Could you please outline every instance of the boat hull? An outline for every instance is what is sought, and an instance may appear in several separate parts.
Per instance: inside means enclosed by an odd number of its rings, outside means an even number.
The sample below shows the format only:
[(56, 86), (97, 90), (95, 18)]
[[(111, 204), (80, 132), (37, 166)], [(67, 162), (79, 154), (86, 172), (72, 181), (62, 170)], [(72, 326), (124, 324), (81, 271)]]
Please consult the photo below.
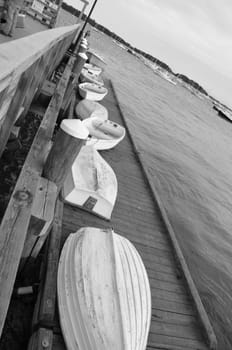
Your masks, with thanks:
[(75, 160), (69, 173), (65, 181), (63, 189), (63, 195), (66, 202), (72, 205), (77, 206), (96, 215), (100, 216), (108, 220), (110, 219), (116, 201), (118, 189), (118, 185), (116, 176), (113, 170), (109, 165), (92, 146), (84, 146)]
[(81, 73), (80, 74), (80, 80), (83, 84), (85, 82), (94, 83), (100, 86), (102, 86), (104, 85), (104, 81), (103, 80), (100, 76), (90, 72), (91, 71), (85, 70), (87, 69), (82, 69)]
[(82, 98), (91, 100), (95, 101), (99, 101), (103, 99), (106, 95), (108, 92), (108, 91), (105, 87), (92, 83), (82, 83), (80, 84), (79, 85), (79, 92)]
[(58, 269), (58, 301), (61, 327), (68, 350), (74, 349), (83, 350), (144, 350), (146, 347), (151, 315), (151, 299), (149, 283), (143, 263), (134, 246), (125, 238), (109, 230), (87, 227), (81, 229), (76, 233), (69, 236), (63, 248)]
[(102, 69), (92, 64), (86, 63), (85, 65), (84, 63), (84, 68), (85, 68), (90, 72), (96, 75), (100, 75), (102, 73)]
[(91, 51), (89, 51), (87, 52), (88, 60), (89, 63), (94, 65), (102, 69), (103, 70), (105, 69), (106, 63), (103, 58), (96, 53)]
[(92, 101), (87, 99), (83, 99), (76, 105), (75, 110), (76, 115), (83, 120), (84, 119), (90, 118), (93, 117), (97, 117), (103, 120), (107, 120), (108, 118), (108, 112), (106, 108), (99, 103), (95, 101)]
[(92, 117), (84, 120), (82, 122), (89, 131), (91, 137), (87, 140), (86, 145), (92, 145), (95, 149), (100, 150), (104, 150), (111, 149), (121, 142), (125, 136), (125, 128), (118, 124), (109, 120), (102, 121), (101, 119), (96, 117)]

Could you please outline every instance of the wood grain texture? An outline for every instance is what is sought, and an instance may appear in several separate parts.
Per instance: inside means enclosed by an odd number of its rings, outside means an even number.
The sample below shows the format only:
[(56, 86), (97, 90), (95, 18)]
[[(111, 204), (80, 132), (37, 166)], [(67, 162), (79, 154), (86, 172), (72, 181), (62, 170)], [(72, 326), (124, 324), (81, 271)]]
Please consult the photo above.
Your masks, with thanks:
[(55, 213), (48, 245), (48, 250), (46, 270), (46, 274), (44, 286), (41, 297), (40, 304), (40, 310), (39, 308), (37, 323), (38, 321), (41, 325), (44, 323), (47, 325), (53, 322), (55, 314), (56, 299), (57, 279), (57, 272), (59, 260), (60, 249), (62, 229), (63, 207), (63, 202), (58, 199), (56, 203)]
[(40, 89), (42, 82), (55, 66), (62, 57), (57, 54), (62, 55), (72, 41), (79, 26), (72, 26), (51, 30), (49, 30), (49, 35), (46, 31), (1, 45), (0, 60), (0, 157), (3, 151), (10, 134), (11, 129), (18, 115), (20, 109), (23, 104), (24, 109), (23, 116), (27, 113), (28, 109), (37, 90)]
[(2, 330), (4, 323), (14, 283), (19, 262), (27, 232), (34, 198), (39, 178), (35, 172), (29, 168), (25, 168), (23, 176), (20, 176), (2, 221), (0, 228), (0, 286), (1, 284), (0, 293), (0, 335)]
[[(28, 229), (23, 251), (20, 259), (28, 259), (34, 251), (33, 258), (36, 258), (39, 252), (42, 247), (42, 244), (38, 242), (40, 239), (39, 235), (42, 235), (41, 239), (44, 242), (46, 238), (54, 216), (54, 212), (55, 204), (57, 196), (57, 188), (55, 184), (42, 177), (40, 177), (38, 182), (35, 199), (33, 203), (30, 221)], [(40, 249), (37, 249), (39, 244)], [(36, 249), (36, 254), (34, 253)]]
[(12, 97), (12, 102), (6, 115), (2, 118), (0, 126), (0, 156), (1, 156), (7, 141), (10, 135), (10, 133), (15, 121), (21, 106), (22, 100), (22, 96), (27, 93), (28, 84), (28, 80), (30, 79), (33, 69), (33, 65), (32, 67), (22, 74), (22, 75), (17, 86), (16, 91), (13, 98)]
[(73, 68), (73, 73), (69, 80), (68, 86), (66, 90), (65, 95), (63, 101), (62, 108), (65, 112), (67, 110), (71, 102), (73, 91), (76, 90), (78, 82), (79, 77), (82, 69), (87, 59), (87, 55), (86, 58), (83, 56), (78, 54), (75, 61)]
[(52, 350), (53, 346), (53, 344), (56, 345), (53, 342), (53, 334), (52, 330), (50, 330), (43, 328), (39, 328), (32, 336), (28, 345), (28, 350)]
[(55, 183), (59, 191), (60, 191), (69, 172), (75, 159), (80, 151), (86, 140), (71, 136), (61, 129), (60, 129), (57, 134), (52, 148), (49, 154), (46, 162), (44, 166), (44, 176)]
[[(58, 84), (53, 97), (47, 109), (42, 122), (34, 140), (16, 184), (14, 191), (3, 218), (0, 229), (0, 260), (1, 264), (0, 269), (0, 281), (1, 285), (0, 294), (0, 335), (2, 330), (8, 307), (19, 263), (26, 237), (28, 226), (30, 221), (32, 206), (38, 182), (47, 156), (48, 150), (56, 121), (71, 71), (74, 60), (71, 57)], [(22, 75), (24, 77), (20, 83), (23, 87), (26, 84), (28, 71)], [(21, 195), (25, 197), (25, 200), (21, 200)], [(3, 132), (4, 128), (1, 128), (0, 133)], [(18, 99), (21, 97), (19, 93)], [(10, 131), (10, 127), (6, 130)], [(5, 142), (3, 136), (3, 143)], [(6, 117), (7, 124), (8, 121)]]

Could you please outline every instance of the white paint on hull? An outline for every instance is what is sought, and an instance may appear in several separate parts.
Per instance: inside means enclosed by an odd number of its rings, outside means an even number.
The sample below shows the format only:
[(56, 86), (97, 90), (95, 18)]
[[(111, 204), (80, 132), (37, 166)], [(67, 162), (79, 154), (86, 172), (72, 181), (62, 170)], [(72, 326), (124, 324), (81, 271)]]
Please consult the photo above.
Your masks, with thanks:
[(80, 74), (80, 80), (83, 84), (85, 82), (94, 83), (100, 86), (102, 86), (104, 85), (104, 81), (103, 80), (100, 76), (95, 74), (91, 72), (86, 69), (82, 69), (81, 73)]
[(99, 103), (95, 101), (92, 101), (87, 99), (83, 99), (77, 104), (75, 108), (75, 112), (78, 117), (82, 119), (85, 119), (93, 117), (97, 117), (101, 119), (102, 120), (107, 120), (108, 118), (108, 112), (106, 108)]
[(99, 101), (103, 99), (105, 97), (108, 92), (108, 91), (105, 87), (97, 85), (98, 84), (92, 83), (82, 83), (80, 84), (79, 85), (79, 92), (82, 98), (91, 100), (95, 101)]
[(85, 68), (90, 72), (94, 73), (96, 75), (100, 75), (102, 73), (102, 69), (101, 68), (89, 63), (85, 63), (84, 65), (84, 69)]
[(69, 236), (63, 248), (58, 269), (58, 299), (61, 327), (68, 350), (142, 350), (146, 348), (151, 316), (151, 298), (148, 278), (142, 261), (134, 246), (125, 238), (109, 230), (87, 227), (81, 229), (76, 233)]
[(125, 136), (126, 132), (124, 127), (116, 123), (109, 120), (102, 121), (99, 117), (93, 117), (84, 120), (82, 122), (89, 131), (89, 133), (92, 137), (87, 140), (87, 145), (92, 145), (98, 150), (105, 150), (110, 149), (116, 146)]
[(84, 146), (75, 160), (69, 173), (65, 181), (63, 189), (63, 193), (65, 201), (71, 204), (82, 208), (109, 220), (111, 217), (112, 211), (114, 207), (117, 196), (118, 188), (117, 178), (113, 170), (109, 165), (92, 146)]

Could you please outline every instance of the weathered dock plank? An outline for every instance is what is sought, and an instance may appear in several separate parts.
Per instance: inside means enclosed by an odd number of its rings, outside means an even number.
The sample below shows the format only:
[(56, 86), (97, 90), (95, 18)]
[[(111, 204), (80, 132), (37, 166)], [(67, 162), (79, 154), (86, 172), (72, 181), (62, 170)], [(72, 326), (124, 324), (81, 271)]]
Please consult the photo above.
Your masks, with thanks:
[(61, 234), (63, 211), (63, 204), (58, 198), (56, 205), (54, 220), (51, 232), (48, 253), (45, 282), (40, 303), (39, 311), (37, 320), (40, 324), (44, 322), (47, 325), (52, 323), (54, 319), (55, 314), (56, 298), (56, 285), (58, 264), (59, 260), (59, 256), (61, 240)]
[(78, 25), (66, 27), (49, 30), (49, 36), (47, 31), (34, 34), (33, 36), (26, 37), (7, 43), (1, 45), (0, 60), (0, 156), (1, 156), (13, 126), (16, 120), (22, 112), (24, 117), (27, 112), (34, 96), (41, 87), (43, 81), (61, 60), (65, 52), (70, 45), (75, 36), (78, 29)]
[[(32, 212), (32, 207), (37, 187), (47, 155), (51, 139), (62, 102), (65, 91), (71, 72), (75, 58), (70, 58), (69, 62), (66, 67), (60, 80), (57, 85), (54, 95), (46, 111), (38, 131), (36, 135), (17, 182), (4, 216), (1, 223), (0, 230), (0, 295), (0, 336), (4, 324), (13, 288), (20, 259), (22, 254), (25, 241)], [(31, 250), (27, 248), (27, 253)]]
[(39, 177), (34, 171), (27, 167), (24, 172), (25, 176), (21, 177), (18, 181), (17, 186), (13, 193), (1, 224), (0, 231), (0, 286), (1, 284), (0, 293), (0, 335), (2, 330), (7, 312), (11, 294), (13, 289), (13, 285), (15, 280), (18, 267), (26, 236), (26, 234), (29, 224), (31, 211)]
[(154, 349), (164, 349), (171, 350), (175, 349), (176, 346), (178, 350), (187, 350), (185, 349), (194, 350), (206, 350), (209, 348), (201, 342), (203, 341), (189, 339), (187, 338), (172, 337), (167, 335), (162, 335), (158, 334), (150, 333), (148, 342), (149, 346), (150, 347)]

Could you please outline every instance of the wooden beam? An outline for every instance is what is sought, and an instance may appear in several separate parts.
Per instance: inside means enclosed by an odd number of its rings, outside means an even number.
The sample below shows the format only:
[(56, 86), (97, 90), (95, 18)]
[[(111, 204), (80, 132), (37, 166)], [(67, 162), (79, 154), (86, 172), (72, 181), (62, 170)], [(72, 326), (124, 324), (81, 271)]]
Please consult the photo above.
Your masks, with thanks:
[[(29, 263), (33, 250), (34, 252), (34, 258), (36, 258), (42, 246), (41, 244), (38, 244), (41, 238), (44, 243), (46, 239), (51, 226), (54, 215), (55, 203), (57, 196), (57, 189), (56, 185), (52, 182), (40, 176), (38, 183), (36, 192), (36, 196), (33, 204), (30, 221), (24, 246), (23, 251), (21, 256), (21, 260), (19, 268), (19, 272), (25, 269), (27, 263)], [(35, 257), (35, 249), (37, 245), (36, 253)]]
[[(0, 123), (0, 158), (10, 134), (10, 132), (24, 100), (24, 110), (23, 115), (24, 117), (36, 91), (40, 86), (43, 79), (55, 68), (54, 66), (63, 56), (59, 57), (72, 41), (79, 26), (72, 26), (60, 29), (49, 30), (49, 36), (47, 32), (36, 33), (32, 36), (24, 38), (8, 43), (1, 45), (0, 58), (0, 87), (1, 97), (0, 106), (1, 104), (0, 114), (3, 117)], [(43, 68), (46, 62), (46, 69)], [(38, 70), (37, 74), (33, 74)], [(16, 85), (18, 87), (12, 89)], [(47, 60), (49, 56), (49, 62)]]
[(68, 108), (70, 104), (72, 97), (73, 93), (76, 89), (81, 71), (82, 70), (87, 59), (87, 56), (83, 53), (78, 53), (73, 68), (72, 76), (70, 78), (68, 86), (66, 90), (62, 106), (63, 111), (65, 112)]
[[(56, 121), (70, 74), (74, 60), (71, 58), (64, 72), (46, 112), (40, 127), (37, 133), (17, 182), (13, 193), (0, 226), (0, 316), (0, 336), (2, 331), (14, 284), (18, 267), (24, 244), (31, 215), (32, 206), (40, 174), (41, 174), (46, 157), (49, 143), (52, 136)], [(22, 86), (24, 81), (23, 79)]]
[(53, 346), (53, 331), (48, 329), (43, 328), (39, 328), (32, 336), (29, 343), (28, 348), (28, 350), (52, 350)]
[(41, 174), (46, 159), (51, 146), (51, 139), (59, 112), (62, 102), (65, 90), (71, 73), (71, 69), (74, 61), (74, 59), (72, 58), (66, 68), (56, 88), (53, 96), (46, 111), (43, 119), (35, 137), (27, 158), (27, 163), (40, 174)]
[(61, 27), (50, 30), (39, 32), (29, 36), (24, 37), (20, 39), (9, 42), (1, 45), (0, 58), (0, 83), (7, 76), (12, 72), (16, 72), (18, 76), (25, 71), (40, 57), (47, 54), (48, 51), (60, 43), (66, 44), (66, 38), (68, 42), (72, 41), (80, 25), (70, 25), (72, 26)]
[(0, 157), (1, 157), (8, 139), (10, 135), (10, 133), (16, 119), (18, 113), (20, 109), (22, 101), (22, 95), (27, 94), (28, 82), (32, 74), (34, 68), (34, 64), (30, 69), (23, 73), (18, 84), (17, 89), (12, 102), (2, 124), (1, 126), (0, 124)]
[(28, 226), (30, 221), (31, 211), (39, 177), (38, 174), (31, 169), (27, 167), (24, 169), (23, 176), (20, 176), (15, 189), (12, 195), (1, 224), (0, 231), (0, 286), (1, 284), (0, 293), (0, 335), (3, 327), (9, 303), (12, 292), (20, 258), (22, 252)]
[(47, 260), (46, 272), (45, 276), (44, 287), (42, 291), (42, 297), (40, 303), (40, 305), (37, 322), (41, 325), (44, 326), (52, 325), (55, 315), (56, 300), (57, 280), (57, 275), (60, 251), (62, 232), (63, 205), (63, 202), (58, 198), (56, 205), (55, 214), (49, 241)]

